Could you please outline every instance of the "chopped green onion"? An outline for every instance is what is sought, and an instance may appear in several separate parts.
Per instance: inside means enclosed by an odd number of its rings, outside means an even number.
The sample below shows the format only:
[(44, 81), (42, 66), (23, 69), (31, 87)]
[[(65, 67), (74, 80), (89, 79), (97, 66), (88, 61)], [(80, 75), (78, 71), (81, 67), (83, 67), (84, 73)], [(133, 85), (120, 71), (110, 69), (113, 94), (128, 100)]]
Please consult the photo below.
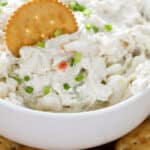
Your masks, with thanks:
[(45, 86), (43, 89), (43, 93), (46, 95), (48, 95), (51, 91), (51, 87), (49, 86)]
[(22, 79), (17, 76), (13, 76), (12, 78), (18, 82), (20, 85), (22, 83)]
[(41, 41), (37, 43), (37, 47), (41, 48), (45, 48), (45, 42), (43, 41)]
[(29, 86), (25, 87), (25, 91), (30, 94), (33, 93), (34, 89), (32, 88), (34, 87)]
[(111, 24), (105, 24), (104, 26), (104, 30), (107, 31), (112, 31), (113, 28)]
[(28, 75), (24, 77), (25, 82), (26, 81), (29, 81), (30, 79), (30, 77)]
[(88, 30), (93, 30), (95, 33), (99, 32), (99, 28), (96, 26), (92, 24), (88, 23), (86, 25), (85, 23), (85, 28)]
[(69, 6), (70, 6), (70, 8), (74, 11), (79, 11), (83, 12), (86, 8), (85, 6), (80, 4), (77, 2), (71, 2)]
[(75, 65), (76, 64), (80, 62), (82, 58), (82, 53), (78, 52), (75, 54), (74, 61)]
[(55, 37), (57, 37), (63, 34), (62, 29), (57, 29), (55, 33), (54, 34)]
[(92, 10), (90, 9), (86, 9), (83, 11), (83, 15), (88, 17), (91, 16), (92, 12)]
[(70, 66), (73, 67), (75, 64), (75, 60), (76, 59), (72, 58), (68, 61), (70, 62)]
[(99, 28), (97, 26), (93, 25), (93, 30), (95, 33), (99, 32)]
[(76, 81), (79, 82), (83, 80), (84, 78), (84, 74), (83, 73), (79, 73), (75, 78)]
[(5, 6), (9, 3), (6, 1), (2, 1), (1, 3), (0, 1), (0, 6)]
[(69, 84), (68, 83), (64, 83), (64, 85), (63, 85), (65, 90), (69, 90), (71, 88)]
[(71, 68), (72, 67), (81, 61), (82, 57), (82, 53), (78, 52), (77, 52), (74, 57), (73, 57), (69, 60), (70, 64)]
[(86, 25), (85, 23), (85, 27), (87, 30), (91, 30), (92, 28), (92, 24), (88, 23)]

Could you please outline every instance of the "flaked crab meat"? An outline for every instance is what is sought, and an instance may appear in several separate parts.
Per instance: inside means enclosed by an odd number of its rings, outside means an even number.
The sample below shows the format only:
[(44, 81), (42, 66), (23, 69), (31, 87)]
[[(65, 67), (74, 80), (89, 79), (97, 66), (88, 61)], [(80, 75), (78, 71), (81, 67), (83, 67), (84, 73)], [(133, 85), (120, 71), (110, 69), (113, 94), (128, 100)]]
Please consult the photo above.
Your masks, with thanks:
[(87, 0), (76, 0), (70, 1), (66, 0), (62, 0), (72, 11), (75, 17), (79, 27), (77, 32), (70, 34), (65, 34), (59, 29), (56, 30), (55, 37), (39, 42), (32, 46), (25, 46), (20, 48), (20, 57), (16, 58), (10, 53), (6, 47), (4, 39), (4, 28), (8, 18), (17, 7), (25, 2), (21, 0), (14, 1), (8, 0), (5, 6), (0, 6), (2, 11), (0, 14), (0, 49), (6, 51), (0, 51), (0, 98), (15, 104), (34, 109), (46, 111), (63, 112), (74, 112), (87, 111), (101, 108), (116, 104), (146, 89), (150, 84), (150, 64), (149, 60), (150, 56), (150, 23), (149, 18), (150, 4), (149, 0), (145, 0), (141, 1), (137, 0), (100, 0), (91, 1)]

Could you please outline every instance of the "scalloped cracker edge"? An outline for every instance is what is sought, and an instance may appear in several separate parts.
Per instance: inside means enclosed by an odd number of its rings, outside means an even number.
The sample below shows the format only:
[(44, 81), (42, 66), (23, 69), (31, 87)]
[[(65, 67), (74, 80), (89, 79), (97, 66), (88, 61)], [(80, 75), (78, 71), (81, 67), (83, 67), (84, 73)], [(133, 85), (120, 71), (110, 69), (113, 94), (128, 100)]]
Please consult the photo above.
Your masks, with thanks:
[(8, 22), (5, 29), (5, 36), (6, 44), (8, 48), (12, 53), (14, 55), (17, 57), (19, 56), (19, 49), (24, 46), (31, 45), (33, 45), (40, 41), (50, 38), (54, 37), (54, 33), (55, 33), (57, 29), (61, 29), (63, 33), (72, 33), (77, 31), (78, 30), (78, 26), (77, 25), (76, 20), (71, 10), (64, 4), (63, 3), (56, 0), (32, 0), (24, 4), (15, 11), (8, 21)]

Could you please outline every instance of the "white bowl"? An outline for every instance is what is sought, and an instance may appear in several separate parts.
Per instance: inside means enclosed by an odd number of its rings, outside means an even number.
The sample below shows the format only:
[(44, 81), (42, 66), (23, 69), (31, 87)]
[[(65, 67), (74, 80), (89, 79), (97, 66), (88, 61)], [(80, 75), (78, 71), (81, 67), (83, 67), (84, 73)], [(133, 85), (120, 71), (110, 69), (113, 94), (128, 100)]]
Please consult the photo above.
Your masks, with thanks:
[(122, 136), (130, 131), (142, 122), (150, 113), (150, 89), (148, 89), (143, 92), (125, 101), (111, 107), (99, 110), (87, 112), (79, 113), (51, 113), (36, 111), (28, 109), (13, 105), (6, 101), (0, 100), (0, 135), (4, 136), (22, 144), (29, 145), (35, 147), (46, 149), (80, 149), (92, 147), (107, 143), (116, 139)]

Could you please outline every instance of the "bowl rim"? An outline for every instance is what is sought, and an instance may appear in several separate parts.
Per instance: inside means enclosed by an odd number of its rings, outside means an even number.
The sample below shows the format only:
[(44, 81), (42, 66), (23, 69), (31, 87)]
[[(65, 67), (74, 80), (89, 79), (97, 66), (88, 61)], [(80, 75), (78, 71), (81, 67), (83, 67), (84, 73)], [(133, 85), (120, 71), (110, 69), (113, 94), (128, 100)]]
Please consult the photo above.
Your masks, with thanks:
[(38, 110), (31, 109), (26, 107), (14, 104), (8, 101), (6, 101), (2, 99), (0, 99), (0, 108), (1, 106), (2, 105), (7, 108), (13, 111), (14, 110), (24, 114), (27, 114), (32, 115), (30, 114), (37, 116), (57, 117), (63, 118), (64, 117), (76, 117), (89, 116), (93, 115), (102, 114), (114, 111), (115, 110), (120, 108), (120, 109), (130, 104), (135, 103), (138, 99), (138, 98), (142, 97), (148, 93), (150, 93), (150, 86), (143, 91), (138, 93), (137, 94), (130, 97), (129, 98), (122, 101), (113, 105), (100, 109), (93, 110), (89, 111), (77, 112), (49, 112)]

